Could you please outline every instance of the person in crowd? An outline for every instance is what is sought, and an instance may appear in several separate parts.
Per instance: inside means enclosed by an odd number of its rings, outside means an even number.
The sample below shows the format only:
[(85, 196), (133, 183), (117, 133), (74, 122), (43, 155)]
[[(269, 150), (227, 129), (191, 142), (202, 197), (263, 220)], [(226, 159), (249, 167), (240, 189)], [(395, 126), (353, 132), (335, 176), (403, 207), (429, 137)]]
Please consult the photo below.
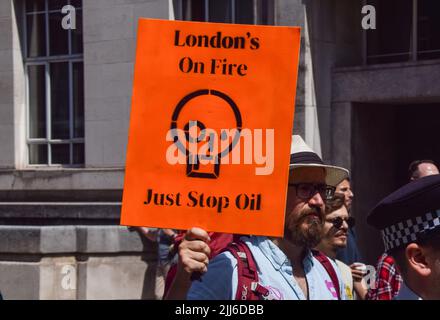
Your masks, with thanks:
[(354, 198), (354, 194), (351, 187), (351, 181), (349, 177), (345, 179), (336, 186), (336, 188), (335, 193), (339, 193), (343, 195), (344, 197), (344, 204), (349, 214), (351, 212), (352, 204)]
[(347, 246), (347, 241), (348, 231), (350, 227), (354, 222), (353, 218), (349, 216), (347, 208), (344, 204), (345, 201), (343, 193), (335, 193), (334, 197), (326, 202), (325, 207), (325, 211), (326, 215), (323, 230), (323, 235), (321, 240), (316, 249), (320, 251), (333, 260), (341, 272), (342, 279), (346, 296), (350, 300), (354, 300), (354, 288), (352, 271), (350, 267), (336, 258), (337, 251)]
[[(347, 245), (343, 248), (339, 249), (337, 253), (336, 258), (341, 261), (350, 266), (354, 265), (353, 268), (355, 270), (354, 266), (358, 263), (362, 261), (361, 255), (357, 245), (355, 231), (353, 226), (349, 227), (347, 235)], [(354, 194), (351, 187), (351, 182), (349, 176), (340, 183), (336, 187), (336, 193), (340, 193), (344, 195), (344, 204), (347, 210), (350, 217), (353, 217), (352, 212), (352, 203), (354, 198)]]
[(394, 258), (397, 268), (402, 276), (404, 281), (395, 299), (400, 300), (414, 299), (439, 300), (440, 296), (440, 175), (436, 174), (415, 180), (403, 186), (380, 201), (368, 216), (367, 222), (381, 232), (386, 252)]
[(419, 178), (431, 175), (439, 174), (439, 171), (437, 166), (434, 162), (433, 160), (414, 160), (409, 166), (408, 173), (410, 182), (411, 181), (413, 181), (419, 179)]
[[(397, 296), (401, 287), (403, 280), (399, 272), (396, 268), (395, 262), (393, 257), (385, 252), (381, 256), (378, 260), (376, 270), (376, 279), (375, 286), (369, 289), (365, 299), (371, 300), (391, 300)], [(426, 176), (439, 174), (439, 170), (433, 160), (415, 160), (409, 165), (408, 172), (409, 181), (414, 181)]]
[[(209, 258), (210, 260), (214, 258), (226, 248), (229, 244), (233, 242), (234, 238), (239, 238), (239, 235), (235, 235), (226, 233), (213, 232), (209, 232), (208, 235), (210, 241), (207, 243), (209, 247)], [(173, 261), (171, 266), (168, 272), (166, 277), (164, 293), (164, 297), (167, 297), (171, 286), (173, 285), (176, 274), (178, 267), (177, 261)], [(177, 250), (184, 239), (186, 235), (186, 231), (181, 231), (175, 238), (173, 248), (173, 252), (177, 255)], [(188, 278), (182, 278), (178, 280), (179, 284), (174, 284), (175, 287), (188, 288), (190, 285), (191, 280)]]
[(393, 257), (387, 253), (383, 253), (379, 259), (377, 263), (376, 270), (375, 284), (368, 289), (365, 299), (368, 300), (392, 300), (398, 293), (402, 284), (403, 280), (400, 274), (396, 268), (395, 262)]
[(170, 229), (149, 228), (145, 227), (138, 227), (139, 232), (145, 237), (149, 240), (157, 243), (158, 247), (158, 255), (156, 272), (155, 293), (156, 299), (162, 299), (164, 293), (166, 276), (173, 262), (175, 263), (177, 260), (177, 255), (176, 255), (173, 247), (175, 238), (178, 234), (176, 230)]
[[(311, 148), (307, 146), (300, 136), (293, 136), (292, 140), (290, 172), (285, 219), (285, 230), (283, 238), (273, 238), (254, 236), (242, 236), (234, 248), (221, 253), (210, 262), (209, 234), (201, 228), (193, 228), (188, 231), (179, 246), (179, 260), (176, 275), (167, 297), (173, 299), (243, 299), (251, 298), (268, 299), (345, 299), (346, 297), (339, 270), (334, 262), (323, 255), (314, 255), (311, 250), (321, 241), (323, 224), (325, 217), (325, 200), (333, 197), (336, 185), (348, 176), (348, 171), (342, 168), (323, 164), (322, 160)], [(243, 270), (247, 270), (247, 276), (254, 280), (247, 285), (242, 285), (245, 281)], [(192, 276), (194, 281), (190, 281)]]

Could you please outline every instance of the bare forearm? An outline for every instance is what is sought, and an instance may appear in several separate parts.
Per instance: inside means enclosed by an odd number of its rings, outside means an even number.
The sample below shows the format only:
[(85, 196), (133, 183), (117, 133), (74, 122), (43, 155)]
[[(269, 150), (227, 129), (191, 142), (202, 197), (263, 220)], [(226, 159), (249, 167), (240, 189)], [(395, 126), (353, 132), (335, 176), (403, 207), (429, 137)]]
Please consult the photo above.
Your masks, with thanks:
[(355, 293), (356, 292), (358, 299), (363, 300), (365, 300), (366, 296), (368, 291), (360, 281), (354, 281), (353, 285), (354, 289)]
[(165, 299), (169, 300), (186, 299), (187, 294), (191, 286), (191, 276), (194, 275), (206, 273), (211, 249), (207, 243), (210, 239), (208, 234), (205, 230), (197, 228), (191, 228), (186, 234), (184, 238), (178, 247), (179, 261), (177, 265), (177, 270), (175, 278), (170, 287)]

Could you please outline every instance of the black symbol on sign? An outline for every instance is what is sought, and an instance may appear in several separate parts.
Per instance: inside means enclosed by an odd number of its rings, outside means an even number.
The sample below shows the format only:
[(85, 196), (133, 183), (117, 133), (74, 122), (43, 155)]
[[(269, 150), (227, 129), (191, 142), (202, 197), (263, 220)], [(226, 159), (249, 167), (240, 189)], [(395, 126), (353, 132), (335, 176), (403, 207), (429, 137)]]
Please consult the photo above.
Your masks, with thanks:
[[(171, 127), (172, 132), (175, 132), (179, 116), (187, 103), (198, 97), (206, 95), (212, 95), (224, 100), (232, 110), (235, 118), (235, 125), (236, 133), (233, 138), (231, 143), (224, 150), (220, 150), (214, 157), (214, 168), (213, 172), (203, 172), (199, 157), (200, 155), (192, 155), (185, 145), (180, 142), (177, 134), (174, 134), (174, 142), (180, 150), (185, 153), (187, 166), (186, 171), (186, 175), (189, 177), (215, 179), (219, 177), (221, 158), (227, 155), (239, 141), (240, 135), (242, 128), (242, 119), (241, 114), (235, 102), (226, 94), (216, 90), (202, 89), (189, 94), (180, 100), (175, 109), (172, 116)], [(190, 137), (189, 130), (192, 124), (196, 124), (201, 133), (206, 128), (205, 124), (198, 120), (191, 120), (184, 125), (183, 130), (185, 134), (186, 141), (190, 141), (193, 137)], [(203, 134), (200, 134), (195, 140), (196, 142), (201, 142), (204, 138)]]

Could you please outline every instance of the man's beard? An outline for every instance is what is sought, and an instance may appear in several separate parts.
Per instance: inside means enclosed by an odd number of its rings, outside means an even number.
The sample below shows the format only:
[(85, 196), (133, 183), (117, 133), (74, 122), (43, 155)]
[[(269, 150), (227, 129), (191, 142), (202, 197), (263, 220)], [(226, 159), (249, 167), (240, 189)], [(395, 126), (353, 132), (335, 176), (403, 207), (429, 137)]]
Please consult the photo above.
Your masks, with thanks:
[[(307, 248), (313, 248), (317, 246), (321, 240), (323, 235), (323, 220), (322, 213), (320, 208), (309, 208), (311, 209), (306, 209), (301, 212), (298, 218), (295, 219), (290, 225), (286, 225), (285, 230), (285, 237), (297, 246)], [(319, 218), (315, 217), (316, 214)]]

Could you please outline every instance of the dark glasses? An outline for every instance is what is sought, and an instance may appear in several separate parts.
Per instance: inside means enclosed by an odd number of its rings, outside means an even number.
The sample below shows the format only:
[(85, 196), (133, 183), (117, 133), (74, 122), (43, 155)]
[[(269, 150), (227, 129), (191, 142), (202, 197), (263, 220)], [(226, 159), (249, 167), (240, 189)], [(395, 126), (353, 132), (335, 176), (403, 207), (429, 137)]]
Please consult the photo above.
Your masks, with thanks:
[(288, 186), (291, 187), (295, 187), (296, 191), (296, 195), (303, 200), (307, 200), (311, 198), (318, 192), (323, 200), (325, 200), (332, 199), (335, 193), (335, 187), (324, 184), (299, 183), (293, 184), (295, 183), (289, 183)]
[(344, 221), (346, 222), (349, 228), (350, 228), (354, 227), (355, 223), (355, 219), (353, 217), (349, 217), (346, 219), (345, 219), (341, 217), (337, 217), (332, 219), (326, 220), (326, 221), (333, 224), (333, 227), (337, 228), (335, 229), (340, 229), (342, 226)]

